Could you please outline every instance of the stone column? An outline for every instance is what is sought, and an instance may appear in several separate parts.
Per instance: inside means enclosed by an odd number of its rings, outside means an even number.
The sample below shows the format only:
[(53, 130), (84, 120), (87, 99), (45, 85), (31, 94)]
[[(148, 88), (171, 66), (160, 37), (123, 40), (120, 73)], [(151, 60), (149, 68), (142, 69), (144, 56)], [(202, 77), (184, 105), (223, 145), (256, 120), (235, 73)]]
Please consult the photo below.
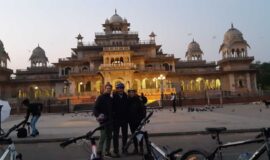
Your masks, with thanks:
[(233, 74), (229, 74), (229, 79), (230, 91), (234, 91), (233, 92), (235, 91), (235, 78)]
[(63, 68), (59, 67), (59, 76), (62, 76), (62, 69)]

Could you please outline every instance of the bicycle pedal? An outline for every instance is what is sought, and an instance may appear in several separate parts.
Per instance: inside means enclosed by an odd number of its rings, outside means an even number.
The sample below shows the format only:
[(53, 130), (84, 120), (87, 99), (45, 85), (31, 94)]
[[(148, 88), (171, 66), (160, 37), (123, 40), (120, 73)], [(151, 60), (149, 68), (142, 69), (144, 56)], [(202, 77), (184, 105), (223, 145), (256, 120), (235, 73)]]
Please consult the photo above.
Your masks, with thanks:
[(22, 154), (20, 153), (19, 152), (16, 156), (16, 160), (22, 160)]

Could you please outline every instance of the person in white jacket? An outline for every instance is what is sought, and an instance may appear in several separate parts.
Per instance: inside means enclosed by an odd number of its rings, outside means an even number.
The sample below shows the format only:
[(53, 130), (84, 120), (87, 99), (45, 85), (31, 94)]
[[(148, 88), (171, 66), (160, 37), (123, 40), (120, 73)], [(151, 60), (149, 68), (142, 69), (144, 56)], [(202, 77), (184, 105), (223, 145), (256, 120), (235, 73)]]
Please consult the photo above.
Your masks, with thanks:
[(173, 93), (171, 93), (171, 97), (170, 102), (171, 100), (172, 106), (174, 111), (173, 111), (175, 114), (176, 110), (176, 95)]

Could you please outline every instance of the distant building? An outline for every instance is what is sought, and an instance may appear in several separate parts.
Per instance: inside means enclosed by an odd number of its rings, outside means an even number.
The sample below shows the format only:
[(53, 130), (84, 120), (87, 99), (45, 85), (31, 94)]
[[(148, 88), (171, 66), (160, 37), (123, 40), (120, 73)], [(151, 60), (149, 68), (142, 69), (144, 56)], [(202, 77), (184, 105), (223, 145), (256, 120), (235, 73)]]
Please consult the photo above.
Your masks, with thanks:
[[(141, 41), (137, 32), (130, 31), (130, 23), (116, 13), (102, 25), (104, 32), (99, 33), (95, 33), (95, 39), (93, 43), (84, 43), (82, 35), (77, 36), (77, 47), (72, 49), (72, 57), (62, 58), (51, 66), (47, 66), (48, 60), (44, 50), (39, 46), (34, 49), (30, 59), (32, 65), (25, 70), (17, 70), (14, 78), (10, 78), (12, 71), (7, 66), (8, 55), (5, 51), (2, 42), (0, 44), (0, 58), (1, 62), (0, 73), (0, 98), (4, 99), (29, 97), (34, 98), (55, 98), (64, 99), (68, 96), (73, 103), (87, 103), (95, 100), (96, 96), (100, 94), (104, 85), (109, 82), (114, 86), (120, 82), (124, 83), (127, 89), (132, 88), (144, 93), (149, 99), (154, 100), (159, 99), (161, 90), (165, 95), (174, 92), (180, 92), (187, 97), (199, 97), (205, 95), (205, 91), (219, 92), (221, 91), (229, 95), (243, 95), (253, 93), (257, 93), (256, 78), (256, 70), (251, 68), (251, 64), (255, 57), (248, 56), (248, 51), (249, 45), (243, 37), (242, 33), (232, 25), (230, 29), (225, 33), (223, 42), (219, 51), (223, 57), (217, 62), (207, 62), (203, 57), (204, 53), (196, 41), (192, 40), (188, 46), (186, 54), (186, 60), (181, 60), (173, 55), (162, 52), (161, 45), (156, 44), (155, 39), (156, 35), (154, 32), (150, 33), (148, 41)], [(165, 78), (163, 81), (157, 78), (162, 74)]]

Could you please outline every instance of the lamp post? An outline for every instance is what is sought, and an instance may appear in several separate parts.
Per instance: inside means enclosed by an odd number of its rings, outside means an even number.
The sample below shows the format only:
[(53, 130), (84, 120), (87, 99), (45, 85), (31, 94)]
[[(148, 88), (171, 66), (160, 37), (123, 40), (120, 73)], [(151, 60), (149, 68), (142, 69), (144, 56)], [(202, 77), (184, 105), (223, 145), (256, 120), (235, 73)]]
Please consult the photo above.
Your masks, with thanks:
[(34, 94), (34, 98), (37, 99), (38, 97), (38, 91), (39, 87), (37, 86), (35, 86), (34, 89), (35, 90)]
[[(67, 113), (69, 113), (70, 104), (69, 93), (69, 88), (71, 83), (67, 80), (65, 80), (64, 83), (66, 89), (66, 93), (65, 93), (67, 97), (67, 101), (66, 99), (67, 103)], [(64, 111), (63, 114), (64, 116)]]
[(161, 75), (156, 79), (160, 80), (160, 84), (161, 98), (161, 107), (163, 107), (164, 93), (164, 89), (163, 82), (166, 78), (163, 74), (159, 74)]

